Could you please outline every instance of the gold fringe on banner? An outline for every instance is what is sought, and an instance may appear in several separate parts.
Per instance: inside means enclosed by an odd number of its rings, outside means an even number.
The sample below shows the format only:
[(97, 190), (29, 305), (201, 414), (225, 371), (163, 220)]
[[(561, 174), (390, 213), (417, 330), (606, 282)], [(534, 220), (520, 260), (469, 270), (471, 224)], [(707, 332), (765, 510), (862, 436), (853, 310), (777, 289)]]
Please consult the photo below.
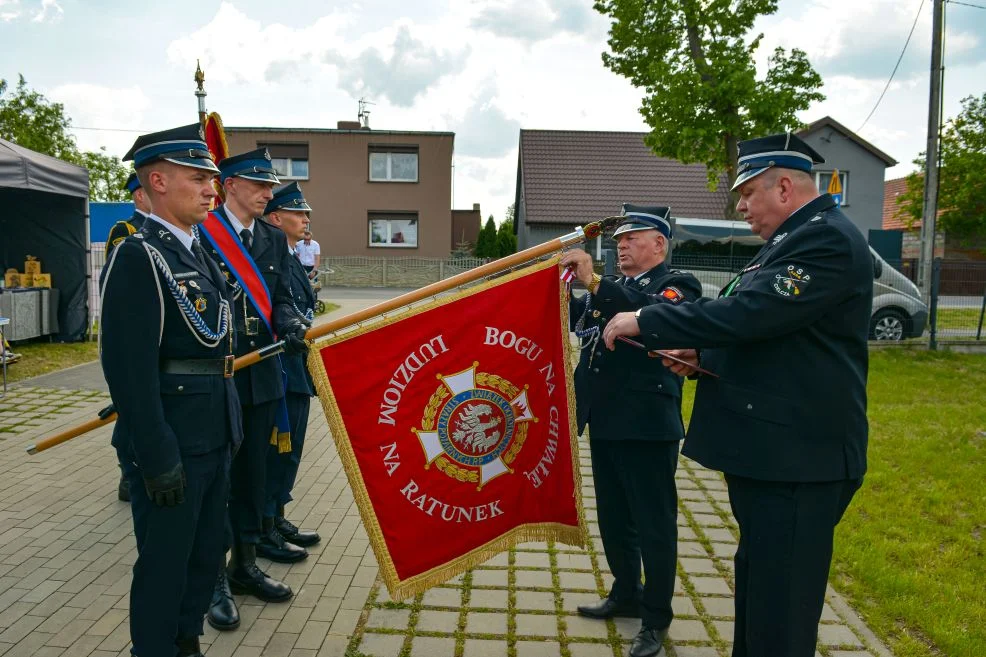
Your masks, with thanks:
[(572, 367), (572, 349), (569, 333), (569, 317), (565, 286), (559, 281), (560, 332), (562, 340), (566, 390), (569, 409), (569, 430), (572, 459), (573, 487), (579, 522), (577, 527), (553, 523), (531, 523), (516, 527), (493, 540), (433, 569), (403, 580), (399, 579), (378, 519), (370, 499), (327, 373), (319, 353), (321, 349), (410, 318), (433, 309), (515, 280), (524, 276), (553, 267), (557, 269), (560, 258), (556, 256), (549, 259), (464, 290), (437, 299), (419, 307), (339, 336), (331, 337), (313, 345), (309, 352), (308, 368), (313, 377), (330, 429), (388, 592), (393, 600), (403, 600), (440, 584), (524, 542), (544, 542), (552, 540), (576, 547), (585, 547), (588, 543), (583, 503)]

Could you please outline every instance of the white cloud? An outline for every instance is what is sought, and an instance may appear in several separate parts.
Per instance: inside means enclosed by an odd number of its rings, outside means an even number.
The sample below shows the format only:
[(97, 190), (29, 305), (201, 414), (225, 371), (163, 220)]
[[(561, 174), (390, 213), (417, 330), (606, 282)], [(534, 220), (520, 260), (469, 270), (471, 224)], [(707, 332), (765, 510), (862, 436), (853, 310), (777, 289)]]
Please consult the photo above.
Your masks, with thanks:
[(83, 129), (73, 130), (79, 148), (83, 150), (98, 151), (100, 147), (106, 147), (109, 153), (118, 155), (127, 151), (138, 134), (124, 131), (143, 129), (144, 114), (151, 106), (150, 100), (139, 87), (116, 88), (86, 83), (72, 83), (53, 88), (47, 95), (53, 100), (63, 104), (74, 125), (84, 128), (112, 128), (112, 130), (93, 130)]
[(0, 0), (0, 21), (6, 22), (10, 22), (18, 18), (22, 15), (23, 11), (20, 6), (20, 0)]
[(596, 15), (589, 2), (582, 0), (494, 0), (479, 10), (471, 22), (472, 27), (489, 32), (497, 36), (532, 43), (548, 39), (565, 33), (581, 34), (593, 27)]
[(60, 19), (64, 14), (63, 10), (56, 0), (42, 0), (41, 7), (32, 18), (32, 22), (41, 23), (54, 21)]
[(354, 57), (345, 56), (345, 50), (333, 50), (325, 54), (324, 61), (337, 67), (339, 74), (339, 86), (355, 97), (366, 95), (385, 97), (398, 106), (409, 107), (428, 89), (433, 86), (442, 78), (460, 71), (469, 55), (468, 45), (457, 51), (441, 51), (412, 36), (410, 26), (405, 24), (397, 27), (396, 32), (386, 51), (374, 47), (368, 47)]
[(461, 120), (449, 120), (450, 128), (457, 133), (455, 151), (463, 155), (483, 158), (500, 157), (516, 149), (521, 123), (515, 119), (508, 117), (497, 101), (496, 81), (490, 78), (479, 91), (475, 101), (468, 107)]

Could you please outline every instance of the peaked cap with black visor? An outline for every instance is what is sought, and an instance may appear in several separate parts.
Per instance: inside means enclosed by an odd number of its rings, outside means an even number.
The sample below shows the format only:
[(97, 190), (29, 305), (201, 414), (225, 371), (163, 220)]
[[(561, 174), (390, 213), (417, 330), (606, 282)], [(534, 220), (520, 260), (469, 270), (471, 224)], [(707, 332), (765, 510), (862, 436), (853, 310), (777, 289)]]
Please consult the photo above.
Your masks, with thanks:
[(613, 235), (614, 239), (620, 235), (630, 232), (646, 230), (656, 230), (668, 240), (672, 240), (672, 227), (670, 219), (670, 207), (662, 206), (643, 206), (624, 203), (622, 207), (622, 214), (626, 217), (618, 223)]
[(266, 215), (276, 211), (284, 211), (311, 212), (312, 210), (304, 197), (300, 185), (295, 180), (273, 190), (273, 197), (266, 206), (264, 214)]
[(133, 161), (136, 169), (156, 161), (167, 161), (182, 166), (200, 169), (215, 173), (219, 172), (204, 140), (204, 134), (198, 123), (139, 136), (122, 161)]
[(266, 148), (260, 148), (225, 158), (219, 162), (220, 178), (223, 183), (230, 177), (237, 177), (258, 182), (280, 184), (273, 166), (270, 154)]
[(824, 163), (824, 158), (803, 140), (793, 133), (786, 133), (738, 142), (737, 177), (730, 191), (734, 191), (741, 185), (772, 167), (776, 167), (810, 172), (814, 164)]

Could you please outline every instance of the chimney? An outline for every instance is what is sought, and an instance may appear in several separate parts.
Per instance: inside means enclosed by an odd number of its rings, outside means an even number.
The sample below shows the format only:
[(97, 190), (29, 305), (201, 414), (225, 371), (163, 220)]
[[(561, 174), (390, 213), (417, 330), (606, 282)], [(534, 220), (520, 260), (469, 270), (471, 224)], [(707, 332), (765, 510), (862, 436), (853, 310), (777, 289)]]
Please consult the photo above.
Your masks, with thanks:
[(359, 121), (351, 121), (341, 120), (337, 122), (337, 129), (342, 130), (359, 130), (363, 127)]
[(480, 212), (480, 204), (478, 203), (474, 203), (473, 206), (473, 212)]

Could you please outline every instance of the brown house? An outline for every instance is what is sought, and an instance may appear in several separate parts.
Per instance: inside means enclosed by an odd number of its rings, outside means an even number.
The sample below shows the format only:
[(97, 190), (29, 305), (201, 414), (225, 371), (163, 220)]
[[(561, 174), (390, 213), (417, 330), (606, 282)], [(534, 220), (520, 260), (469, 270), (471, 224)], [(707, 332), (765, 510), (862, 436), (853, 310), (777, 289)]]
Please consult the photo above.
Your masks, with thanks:
[(446, 257), (456, 241), (450, 208), (454, 133), (374, 130), (361, 128), (358, 122), (339, 122), (338, 129), (313, 129), (230, 127), (225, 130), (230, 153), (235, 154), (266, 145), (281, 181), (298, 181), (313, 209), (311, 227), (314, 237), (320, 243), (323, 256), (395, 256)]

